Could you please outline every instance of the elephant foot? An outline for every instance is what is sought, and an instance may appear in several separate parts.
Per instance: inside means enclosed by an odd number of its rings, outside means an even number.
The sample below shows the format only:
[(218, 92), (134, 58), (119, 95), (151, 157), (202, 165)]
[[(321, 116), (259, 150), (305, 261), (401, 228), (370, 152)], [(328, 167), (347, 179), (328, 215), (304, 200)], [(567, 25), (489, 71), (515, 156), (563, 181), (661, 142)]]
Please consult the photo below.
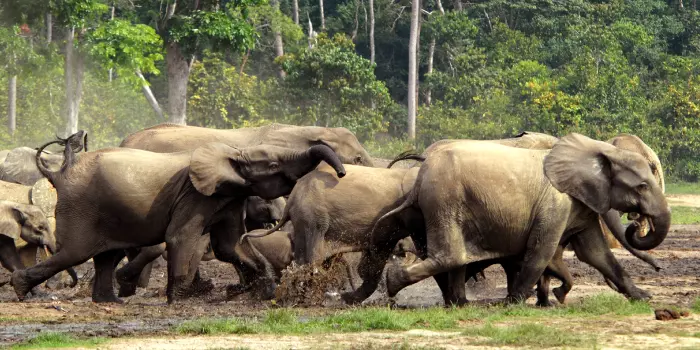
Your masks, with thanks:
[(32, 288), (28, 282), (26, 277), (25, 270), (16, 270), (12, 275), (11, 279), (11, 283), (19, 300), (19, 301), (23, 301)]
[(396, 264), (392, 264), (387, 267), (385, 277), (386, 283), (387, 295), (392, 298), (404, 287), (403, 278), (402, 278), (405, 272), (403, 268)]
[(228, 300), (232, 299), (237, 296), (244, 293), (249, 291), (251, 288), (242, 284), (229, 284), (226, 288), (226, 296)]
[(465, 298), (460, 297), (453, 300), (449, 300), (445, 302), (445, 307), (449, 308), (452, 307), (462, 307), (468, 305), (470, 302)]
[(552, 307), (555, 305), (548, 299), (538, 299), (536, 303), (536, 306), (541, 307)]
[(552, 289), (552, 292), (560, 304), (565, 304), (565, 300), (568, 293), (564, 291), (564, 289), (560, 287), (559, 287)]
[(117, 297), (112, 293), (101, 293), (99, 294), (93, 294), (92, 297), (92, 301), (95, 303), (113, 303), (122, 304), (125, 302)]
[(130, 281), (126, 281), (120, 280), (118, 278), (119, 289), (118, 296), (121, 297), (128, 297), (132, 296), (136, 294), (137, 284)]
[(256, 284), (256, 289), (258, 293), (261, 300), (271, 300), (275, 298), (275, 291), (277, 286), (274, 282), (267, 279), (260, 279)]
[(511, 294), (508, 294), (506, 297), (502, 302), (506, 305), (519, 304), (523, 303), (530, 297), (531, 293), (515, 293)]
[(197, 279), (188, 290), (185, 297), (193, 297), (202, 296), (210, 293), (214, 289), (214, 285), (211, 279), (204, 280), (202, 279)]
[(628, 299), (636, 301), (647, 301), (653, 298), (652, 297), (648, 292), (647, 292), (641, 289), (635, 287), (633, 290), (626, 295)]
[(364, 295), (358, 295), (357, 291), (353, 292), (349, 292), (341, 293), (340, 297), (343, 302), (349, 305), (358, 305), (362, 303), (366, 298)]

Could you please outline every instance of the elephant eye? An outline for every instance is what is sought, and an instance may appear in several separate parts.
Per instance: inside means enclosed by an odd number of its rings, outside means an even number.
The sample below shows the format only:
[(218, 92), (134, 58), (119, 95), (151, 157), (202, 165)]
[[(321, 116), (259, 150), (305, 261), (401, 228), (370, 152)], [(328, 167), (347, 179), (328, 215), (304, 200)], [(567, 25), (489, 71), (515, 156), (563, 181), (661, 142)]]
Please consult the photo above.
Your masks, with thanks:
[(355, 165), (356, 164), (360, 164), (362, 161), (362, 156), (356, 156), (354, 160)]
[(269, 165), (269, 170), (272, 172), (278, 172), (279, 170), (279, 163), (275, 162), (271, 162)]
[(642, 182), (641, 184), (637, 186), (637, 190), (638, 192), (642, 192), (648, 190), (649, 188), (648, 184), (646, 182)]

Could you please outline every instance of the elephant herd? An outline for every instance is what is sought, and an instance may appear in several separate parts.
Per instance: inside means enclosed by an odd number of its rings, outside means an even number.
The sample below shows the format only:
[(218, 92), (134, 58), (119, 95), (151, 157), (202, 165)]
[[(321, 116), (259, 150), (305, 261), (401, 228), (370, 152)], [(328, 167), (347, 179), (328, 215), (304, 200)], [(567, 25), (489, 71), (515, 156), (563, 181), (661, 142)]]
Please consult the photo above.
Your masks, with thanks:
[[(658, 270), (658, 263), (645, 252), (661, 244), (669, 230), (672, 216), (664, 195), (663, 169), (656, 154), (635, 135), (622, 134), (604, 143), (573, 133), (561, 138), (528, 132), (503, 140), (441, 140), (420, 153), (403, 153), (386, 168), (377, 166), (358, 140), (348, 129), (274, 124), (262, 127), (221, 130), (164, 123), (132, 134), (117, 147), (87, 152), (87, 135), (82, 131), (27, 152), (34, 156), (0, 158), (0, 179), (28, 186), (45, 177), (55, 189), (56, 200), (53, 213), (35, 209), (33, 204), (1, 201), (0, 220), (0, 262), (13, 273), (10, 281), (20, 301), (57, 273), (92, 259), (95, 267), (91, 299), (96, 302), (119, 302), (147, 284), (152, 262), (162, 255), (167, 261), (167, 299), (169, 303), (210, 291), (214, 284), (200, 277), (199, 262), (214, 259), (232, 264), (242, 283), (226, 288), (229, 295), (255, 289), (264, 298), (272, 298), (282, 271), (290, 264), (321, 264), (328, 259), (350, 253), (361, 254), (356, 270), (363, 283), (340, 295), (347, 304), (362, 303), (376, 290), (385, 270), (386, 290), (390, 298), (407, 286), (433, 276), (447, 304), (466, 304), (465, 281), (492, 264), (500, 264), (507, 274), (508, 302), (520, 302), (530, 297), (536, 285), (538, 305), (550, 305), (548, 297), (551, 276), (563, 283), (552, 292), (563, 303), (574, 282), (561, 256), (568, 245), (580, 260), (597, 269), (614, 289), (632, 299), (648, 299), (650, 294), (636, 287), (611, 251), (604, 232), (606, 228), (625, 249)], [(20, 238), (48, 247), (53, 255), (38, 264), (18, 262), (15, 241)], [(418, 258), (400, 263), (390, 257), (403, 251), (413, 252)], [(51, 144), (63, 145), (63, 154), (49, 154), (44, 150)], [(412, 168), (391, 167), (400, 160), (418, 161)], [(632, 221), (625, 229), (620, 215), (625, 212)], [(118, 296), (114, 292), (114, 275), (119, 285)], [(48, 216), (55, 217), (55, 231), (49, 223)], [(129, 261), (117, 270), (124, 256)], [(353, 272), (346, 260), (351, 281)]]

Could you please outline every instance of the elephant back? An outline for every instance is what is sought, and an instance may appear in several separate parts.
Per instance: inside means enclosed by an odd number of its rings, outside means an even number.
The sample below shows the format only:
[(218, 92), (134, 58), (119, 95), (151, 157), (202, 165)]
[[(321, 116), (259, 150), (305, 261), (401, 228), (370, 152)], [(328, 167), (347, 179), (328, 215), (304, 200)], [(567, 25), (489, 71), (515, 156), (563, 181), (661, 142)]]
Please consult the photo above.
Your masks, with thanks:
[(10, 182), (4, 181), (0, 181), (0, 199), (14, 202), (24, 204), (32, 204), (31, 197), (30, 193), (32, 189), (32, 187)]
[[(10, 151), (2, 164), (0, 171), (0, 180), (31, 186), (43, 176), (36, 166), (35, 159), (37, 150), (27, 147), (19, 147)], [(54, 169), (60, 166), (63, 159), (62, 155), (46, 153), (41, 156), (50, 169)]]
[(54, 218), (57, 199), (57, 193), (55, 189), (48, 179), (42, 178), (31, 187), (30, 196), (31, 204), (38, 206), (45, 214), (49, 218)]

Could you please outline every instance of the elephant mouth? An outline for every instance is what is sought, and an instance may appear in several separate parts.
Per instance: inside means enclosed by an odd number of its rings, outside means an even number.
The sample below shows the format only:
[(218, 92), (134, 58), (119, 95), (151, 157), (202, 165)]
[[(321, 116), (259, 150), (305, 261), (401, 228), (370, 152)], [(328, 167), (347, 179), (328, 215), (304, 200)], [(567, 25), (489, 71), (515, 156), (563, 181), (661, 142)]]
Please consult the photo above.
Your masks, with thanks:
[(637, 228), (637, 232), (636, 234), (640, 237), (645, 237), (650, 230), (654, 231), (655, 229), (653, 222), (650, 216), (643, 215), (637, 212), (631, 212), (627, 214), (627, 219), (632, 222), (636, 223)]

